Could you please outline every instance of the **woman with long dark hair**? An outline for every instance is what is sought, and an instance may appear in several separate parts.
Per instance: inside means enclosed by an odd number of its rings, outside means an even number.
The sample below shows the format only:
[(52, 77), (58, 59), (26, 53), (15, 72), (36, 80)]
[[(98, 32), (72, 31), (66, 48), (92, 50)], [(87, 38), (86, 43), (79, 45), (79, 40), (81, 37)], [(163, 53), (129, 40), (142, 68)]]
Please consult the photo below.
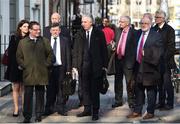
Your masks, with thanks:
[(12, 82), (12, 87), (13, 91), (12, 93), (14, 105), (13, 117), (17, 117), (19, 114), (19, 97), (21, 97), (22, 105), (20, 106), (23, 106), (24, 97), (23, 96), (24, 88), (22, 78), (22, 71), (19, 67), (16, 60), (16, 55), (17, 47), (19, 43), (19, 41), (25, 37), (29, 34), (29, 21), (25, 20), (21, 20), (18, 24), (17, 29), (15, 34), (11, 35), (9, 44), (8, 49), (8, 62), (7, 71), (5, 77), (7, 79), (11, 82)]

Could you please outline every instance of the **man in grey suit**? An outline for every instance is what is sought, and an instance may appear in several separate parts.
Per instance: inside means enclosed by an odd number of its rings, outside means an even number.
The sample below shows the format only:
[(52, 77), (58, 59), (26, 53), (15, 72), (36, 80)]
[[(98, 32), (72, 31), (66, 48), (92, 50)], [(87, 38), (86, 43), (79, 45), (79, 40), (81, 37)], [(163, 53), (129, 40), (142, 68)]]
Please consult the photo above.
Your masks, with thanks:
[(132, 84), (132, 81), (133, 69), (135, 62), (135, 50), (136, 46), (135, 37), (135, 30), (130, 26), (131, 24), (131, 20), (129, 16), (121, 16), (119, 22), (119, 26), (115, 31), (115, 40), (116, 44), (115, 59), (115, 83), (114, 87), (115, 91), (115, 102), (112, 106), (112, 108), (113, 108), (124, 105), (123, 104), (123, 75), (125, 75), (126, 82), (127, 86), (128, 102), (130, 108), (133, 108), (134, 104), (134, 91), (133, 93), (134, 88)]

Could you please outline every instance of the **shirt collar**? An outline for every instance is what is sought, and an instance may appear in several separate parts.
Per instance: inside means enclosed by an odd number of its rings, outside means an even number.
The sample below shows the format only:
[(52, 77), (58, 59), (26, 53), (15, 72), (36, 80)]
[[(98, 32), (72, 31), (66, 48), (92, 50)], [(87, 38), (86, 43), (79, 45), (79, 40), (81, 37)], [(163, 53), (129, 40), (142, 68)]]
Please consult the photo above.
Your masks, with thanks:
[(128, 26), (127, 28), (123, 29), (123, 31), (121, 32), (127, 33), (129, 31), (130, 27)]
[(89, 31), (91, 34), (93, 27), (90, 28), (90, 29), (85, 32)]
[(34, 38), (30, 36), (32, 35), (29, 35), (30, 40), (32, 40), (36, 41), (37, 39), (38, 38)]
[(159, 27), (161, 29), (162, 29), (165, 23), (164, 21)]

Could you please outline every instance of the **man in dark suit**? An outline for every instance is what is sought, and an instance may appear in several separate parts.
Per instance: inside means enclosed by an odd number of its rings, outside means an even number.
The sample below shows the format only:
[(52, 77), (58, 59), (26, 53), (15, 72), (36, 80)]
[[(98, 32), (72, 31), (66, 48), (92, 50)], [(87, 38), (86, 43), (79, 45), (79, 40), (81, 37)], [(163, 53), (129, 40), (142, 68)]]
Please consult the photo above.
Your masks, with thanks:
[(173, 109), (174, 103), (174, 90), (173, 85), (171, 79), (171, 69), (175, 69), (176, 67), (174, 59), (175, 45), (175, 32), (173, 28), (165, 22), (166, 15), (164, 11), (160, 10), (157, 10), (155, 14), (155, 20), (156, 26), (155, 24), (154, 30), (161, 34), (161, 35), (163, 39), (164, 53), (162, 58), (161, 59), (161, 82), (158, 86), (158, 90), (159, 96), (158, 105), (157, 103), (156, 108), (163, 110), (168, 110)]
[(45, 115), (48, 115), (53, 113), (53, 109), (55, 104), (56, 103), (58, 110), (57, 110), (59, 114), (66, 116), (67, 114), (65, 110), (65, 103), (64, 101), (65, 97), (63, 96), (62, 87), (62, 82), (67, 74), (70, 74), (71, 69), (71, 65), (70, 50), (68, 43), (69, 42), (67, 38), (61, 35), (61, 30), (58, 23), (53, 23), (50, 30), (51, 36), (49, 37), (50, 43), (53, 49), (55, 58), (55, 61), (52, 67), (50, 75), (49, 84), (47, 87), (46, 105), (45, 108)]
[(118, 27), (115, 31), (115, 40), (116, 44), (115, 59), (115, 83), (114, 87), (115, 91), (115, 103), (111, 106), (114, 108), (120, 106), (122, 106), (123, 102), (123, 75), (125, 75), (126, 82), (127, 86), (128, 102), (130, 108), (133, 108), (134, 104), (134, 91), (133, 93), (134, 88), (132, 84), (132, 81), (133, 69), (135, 62), (135, 50), (136, 46), (135, 35), (135, 31), (130, 25), (131, 20), (129, 16), (121, 16), (119, 22), (119, 29)]
[[(61, 35), (67, 38), (68, 38), (69, 44), (71, 46), (72, 46), (70, 32), (65, 26), (60, 25), (61, 31)], [(59, 23), (59, 25), (61, 21), (61, 17), (59, 13), (55, 12), (51, 15), (51, 24), (55, 23)], [(47, 38), (51, 37), (51, 35), (50, 30), (51, 26), (48, 26), (44, 28), (43, 31), (43, 36)]]
[(147, 112), (144, 116), (143, 119), (149, 119), (154, 117), (154, 113), (156, 101), (156, 89), (160, 76), (159, 69), (158, 71), (160, 57), (162, 53), (162, 40), (160, 35), (156, 32), (151, 29), (152, 22), (150, 18), (148, 17), (143, 17), (141, 20), (141, 29), (138, 35), (137, 53), (136, 57), (135, 76), (136, 83), (135, 81), (135, 106), (133, 111), (129, 116), (128, 114), (127, 118), (134, 118), (139, 117), (141, 116), (144, 103), (145, 95), (145, 90), (146, 88), (147, 96)]
[(107, 65), (107, 49), (106, 44), (105, 37), (102, 31), (99, 30), (92, 25), (93, 24), (93, 20), (91, 16), (85, 15), (83, 16), (82, 17), (82, 26), (83, 28), (76, 34), (75, 39), (72, 56), (73, 56), (73, 67), (77, 69), (79, 73), (80, 77), (82, 81), (81, 87), (82, 87), (83, 100), (84, 110), (83, 112), (78, 114), (77, 117), (90, 116), (92, 113), (92, 120), (98, 120), (99, 116), (98, 114), (100, 105), (99, 86), (101, 83), (103, 71), (103, 69), (106, 69)]

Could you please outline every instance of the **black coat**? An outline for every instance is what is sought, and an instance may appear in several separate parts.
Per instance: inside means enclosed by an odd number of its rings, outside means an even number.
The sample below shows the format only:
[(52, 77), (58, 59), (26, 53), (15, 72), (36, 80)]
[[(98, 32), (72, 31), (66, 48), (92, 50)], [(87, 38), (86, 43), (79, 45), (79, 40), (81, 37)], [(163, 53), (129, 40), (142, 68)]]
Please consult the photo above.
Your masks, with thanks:
[[(164, 61), (160, 62), (163, 64), (164, 62), (167, 63), (169, 68), (171, 69), (176, 68), (175, 61), (174, 61), (175, 45), (175, 32), (173, 28), (166, 23), (165, 23), (163, 27), (158, 31), (161, 35), (163, 43), (164, 51)], [(158, 25), (155, 25), (154, 30), (157, 31), (158, 29)]]
[[(143, 48), (144, 52), (144, 55), (142, 59), (142, 63), (140, 65), (137, 61), (136, 64), (136, 81), (140, 83), (143, 83), (144, 86), (150, 86), (157, 85), (159, 81), (160, 77), (159, 67), (160, 61), (160, 59), (162, 55), (163, 50), (162, 43), (162, 39), (159, 33), (156, 32), (151, 29), (149, 33)], [(139, 34), (141, 34), (141, 30), (140, 32)], [(140, 35), (139, 36), (140, 39)]]
[[(103, 32), (94, 27), (91, 34), (90, 43), (90, 51), (92, 66), (92, 71), (93, 77), (101, 77), (102, 75), (102, 68), (105, 67), (107, 68), (108, 60), (107, 49), (105, 37)], [(75, 38), (72, 57), (73, 62), (72, 67), (76, 67), (81, 75), (83, 62), (84, 44), (86, 40), (85, 30), (81, 29), (80, 29), (75, 36)]]
[(8, 64), (7, 69), (5, 75), (5, 79), (7, 79), (12, 82), (22, 82), (22, 70), (19, 70), (18, 68), (18, 64), (16, 58), (16, 53), (19, 42), (22, 38), (21, 37), (16, 35), (12, 35), (10, 39), (9, 45), (8, 48)]

